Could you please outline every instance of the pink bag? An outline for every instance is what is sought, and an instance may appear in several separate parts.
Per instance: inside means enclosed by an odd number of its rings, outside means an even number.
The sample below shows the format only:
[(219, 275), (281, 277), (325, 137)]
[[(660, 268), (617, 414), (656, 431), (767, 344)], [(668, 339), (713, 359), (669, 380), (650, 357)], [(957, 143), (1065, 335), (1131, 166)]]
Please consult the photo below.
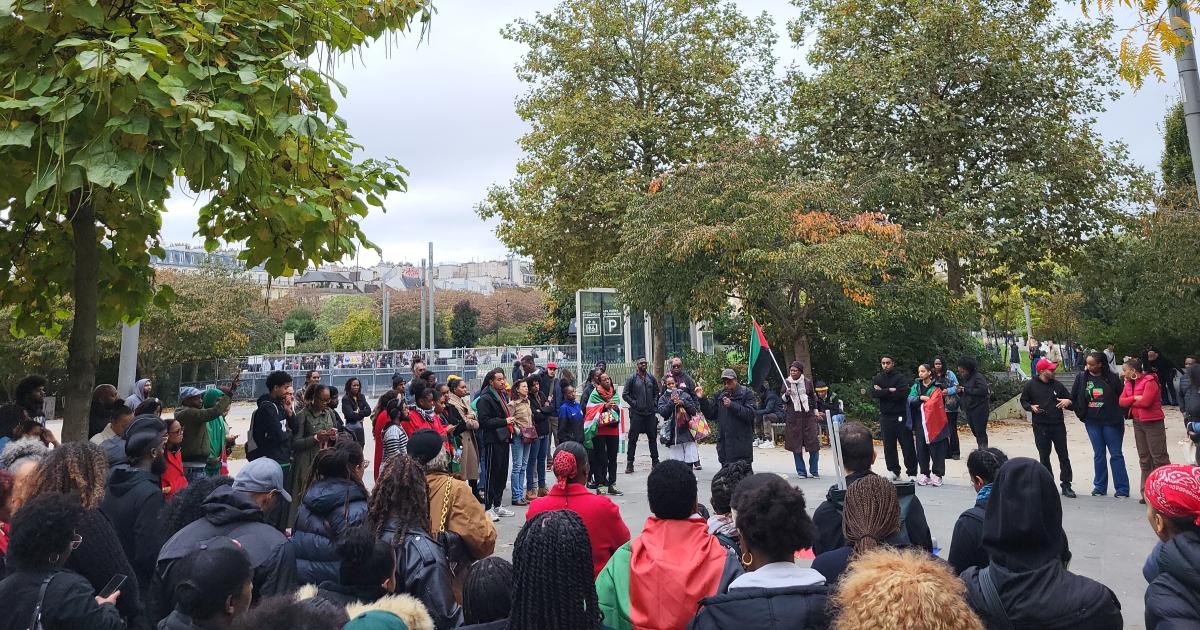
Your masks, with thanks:
[(699, 442), (711, 435), (711, 429), (707, 420), (702, 413), (698, 413), (693, 416), (689, 422), (689, 429), (695, 441)]

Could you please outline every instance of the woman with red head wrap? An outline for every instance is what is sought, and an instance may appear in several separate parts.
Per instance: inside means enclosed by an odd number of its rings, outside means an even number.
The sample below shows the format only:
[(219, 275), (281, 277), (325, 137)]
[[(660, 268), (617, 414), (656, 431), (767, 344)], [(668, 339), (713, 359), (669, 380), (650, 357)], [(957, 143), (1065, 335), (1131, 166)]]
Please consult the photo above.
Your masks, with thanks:
[(1145, 619), (1148, 630), (1200, 627), (1200, 467), (1174, 464), (1160, 467), (1152, 471), (1147, 478), (1144, 489), (1149, 521), (1160, 540), (1147, 560), (1143, 572), (1149, 584), (1145, 596)]
[(542, 512), (563, 509), (574, 511), (580, 516), (587, 529), (592, 548), (594, 574), (598, 575), (615, 551), (630, 540), (630, 533), (622, 518), (618, 507), (607, 497), (592, 493), (586, 487), (590, 469), (587, 451), (579, 442), (568, 441), (560, 444), (553, 455), (552, 468), (557, 480), (546, 496), (533, 500), (527, 511), (527, 521)]

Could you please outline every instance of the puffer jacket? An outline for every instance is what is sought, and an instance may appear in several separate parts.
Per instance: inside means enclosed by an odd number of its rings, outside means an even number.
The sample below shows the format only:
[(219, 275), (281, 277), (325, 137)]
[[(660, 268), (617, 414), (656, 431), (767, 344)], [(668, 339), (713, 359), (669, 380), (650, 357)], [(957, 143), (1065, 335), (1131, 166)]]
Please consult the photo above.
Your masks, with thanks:
[[(1070, 573), (1059, 563), (1048, 564), (1030, 571), (1014, 572), (994, 563), (987, 567), (1012, 628), (1035, 630), (1066, 630), (1071, 629), (1106, 630), (1120, 630), (1123, 626), (1120, 603), (1109, 588), (1088, 578)], [(1002, 621), (994, 617), (989, 611), (979, 578), (979, 569), (971, 566), (960, 576), (967, 588), (965, 599), (989, 630), (998, 630), (1004, 627)]]
[(1147, 571), (1150, 582), (1145, 593), (1145, 621), (1147, 630), (1181, 630), (1187, 628), (1200, 628), (1200, 535), (1194, 531), (1177, 535), (1167, 542), (1157, 545), (1147, 564)]
[(689, 626), (689, 630), (721, 630), (731, 628), (742, 630), (824, 630), (829, 627), (826, 605), (829, 586), (822, 585), (796, 586), (773, 588), (737, 588), (702, 600), (700, 610)]
[[(1130, 414), (1134, 420), (1141, 422), (1154, 422), (1164, 420), (1165, 416), (1162, 408), (1158, 378), (1155, 374), (1147, 373), (1135, 380), (1127, 380), (1121, 395), (1119, 403), (1121, 407), (1130, 409)], [(1137, 401), (1133, 398), (1141, 396)]]
[(403, 535), (403, 540), (397, 544), (398, 525), (394, 519), (390, 519), (379, 537), (392, 545), (397, 552), (396, 569), (396, 590), (413, 596), (420, 600), (432, 618), (437, 630), (447, 630), (460, 626), (463, 621), (462, 610), (455, 600), (452, 585), (452, 574), (450, 565), (441, 546), (424, 531), (418, 528), (408, 529)]
[(329, 478), (316, 481), (308, 489), (299, 508), (291, 543), (295, 547), (298, 583), (303, 584), (319, 584), (325, 581), (338, 582), (340, 563), (336, 550), (337, 543), (347, 530), (364, 522), (367, 517), (367, 494), (362, 485), (348, 479)]

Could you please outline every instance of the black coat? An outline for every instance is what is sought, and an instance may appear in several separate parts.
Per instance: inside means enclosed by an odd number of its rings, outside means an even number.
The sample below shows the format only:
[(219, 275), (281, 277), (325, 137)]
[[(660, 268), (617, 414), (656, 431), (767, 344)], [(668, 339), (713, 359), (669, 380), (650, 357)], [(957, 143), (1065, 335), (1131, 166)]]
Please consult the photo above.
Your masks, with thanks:
[[(906, 412), (907, 399), (911, 384), (908, 378), (895, 369), (889, 372), (885, 371), (877, 374), (872, 381), (871, 395), (878, 400), (880, 415), (896, 417), (904, 416)], [(879, 386), (879, 390), (874, 389), (875, 384)], [(896, 391), (889, 391), (892, 387)]]
[(507, 424), (507, 415), (502, 404), (485, 388), (476, 401), (476, 413), (480, 428), (476, 435), (480, 437), (481, 445), (511, 443), (512, 439)]
[(622, 398), (629, 406), (631, 412), (643, 416), (649, 416), (654, 414), (659, 392), (659, 385), (654, 375), (648, 372), (643, 379), (636, 371), (626, 381), (622, 394)]
[(65, 568), (75, 572), (84, 577), (97, 592), (106, 586), (113, 576), (119, 574), (128, 576), (117, 604), (118, 610), (131, 627), (138, 628), (149, 627), (137, 575), (127, 557), (112, 523), (100, 509), (86, 510), (84, 516), (76, 531), (83, 539), (83, 544), (70, 555)]
[(17, 571), (0, 582), (0, 600), (3, 604), (3, 613), (0, 617), (0, 630), (25, 630), (34, 627), (31, 623), (43, 581), (52, 575), (42, 600), (41, 619), (42, 627), (46, 630), (124, 630), (126, 626), (115, 606), (97, 604), (94, 598), (96, 593), (89, 581), (73, 571), (62, 569), (36, 569)]
[[(838, 488), (836, 484), (830, 487), (825, 501), (821, 503), (813, 513), (814, 531), (813, 550), (814, 554), (819, 554), (845, 546), (843, 531), (842, 508), (844, 501), (845, 491)], [(898, 494), (901, 498), (901, 515), (903, 531), (909, 543), (932, 552), (932, 538), (922, 504), (913, 490), (914, 486), (910, 484), (898, 488)], [(847, 486), (862, 477), (875, 474), (868, 471), (847, 475)]]
[[(672, 399), (672, 394), (671, 390), (664, 390), (659, 399), (656, 411), (671, 426), (670, 437), (667, 444), (668, 446), (695, 441), (688, 427), (678, 427), (675, 422), (675, 405)], [(700, 410), (692, 396), (686, 390), (677, 389), (681, 405), (687, 413), (689, 419)]]
[(1157, 570), (1145, 593), (1145, 620), (1147, 630), (1181, 630), (1187, 628), (1200, 628), (1200, 536), (1195, 531), (1177, 535), (1168, 542), (1156, 546), (1152, 560)]
[(961, 410), (965, 412), (973, 427), (981, 422), (985, 423), (989, 414), (989, 389), (987, 381), (982, 374), (977, 371), (972, 373), (967, 377), (959, 380), (957, 390)]
[(152, 579), (161, 541), (159, 515), (165, 504), (160, 479), (146, 471), (123, 463), (109, 473), (106, 494), (100, 508), (112, 523), (127, 558), (132, 565), (141, 588), (147, 589)]
[(700, 603), (701, 608), (689, 626), (689, 630), (722, 630), (734, 628), (741, 630), (824, 630), (829, 627), (829, 619), (826, 612), (828, 585), (813, 585), (772, 588), (743, 588), (731, 589), (724, 593), (704, 598)]
[[(1030, 571), (1012, 572), (994, 562), (988, 569), (1012, 627), (1024, 630), (1062, 630), (1075, 629), (1100, 630), (1120, 630), (1123, 626), (1120, 604), (1113, 592), (1105, 586), (1088, 578), (1070, 573), (1060, 563), (1054, 562)], [(967, 568), (961, 577), (967, 588), (966, 601), (979, 616), (988, 630), (998, 630), (1003, 627), (988, 611), (979, 582), (978, 568)]]
[(219, 538), (236, 539), (248, 556), (253, 570), (253, 596), (255, 601), (272, 596), (290, 594), (294, 589), (296, 582), (296, 563), (294, 547), (282, 533), (264, 522), (264, 513), (247, 494), (233, 490), (231, 486), (223, 486), (214, 490), (204, 501), (205, 516), (184, 527), (164, 544), (159, 554), (153, 586), (156, 618), (165, 617), (175, 606), (173, 594), (175, 586), (183, 576), (173, 575), (172, 569), (176, 561), (188, 555), (202, 543)]
[(338, 581), (340, 564), (336, 548), (339, 541), (347, 530), (364, 522), (367, 517), (367, 494), (360, 484), (347, 479), (322, 479), (313, 483), (308, 489), (299, 508), (291, 542), (295, 552), (298, 584), (319, 584), (326, 581)]
[[(718, 456), (720, 464), (724, 464), (739, 460), (753, 461), (753, 443), (755, 436), (753, 428), (755, 397), (749, 388), (739, 385), (731, 393), (722, 388), (710, 398), (700, 399), (700, 405), (706, 416), (715, 419), (718, 424)], [(730, 403), (727, 407), (723, 401), (728, 398)]]
[(976, 501), (975, 506), (963, 512), (955, 523), (947, 560), (957, 575), (971, 567), (982, 568), (989, 564), (987, 552), (983, 547), (983, 520), (987, 503), (986, 499)]
[(334, 604), (338, 607), (343, 607), (358, 602), (370, 604), (390, 594), (380, 586), (365, 587), (345, 586), (335, 581), (329, 581), (319, 585), (316, 597), (322, 598)]
[(355, 425), (362, 424), (364, 420), (371, 417), (372, 408), (367, 398), (360, 393), (356, 398), (348, 393), (342, 397), (341, 408), (346, 424)]
[(273, 399), (267, 393), (257, 400), (258, 407), (252, 414), (250, 433), (250, 438), (254, 443), (252, 449), (250, 444), (247, 445), (247, 457), (252, 460), (261, 457), (268, 457), (282, 464), (290, 462), (292, 434), (289, 420), (281, 404)]
[(397, 549), (396, 590), (412, 595), (422, 602), (433, 620), (437, 630), (449, 630), (462, 624), (463, 617), (461, 607), (456, 603), (452, 587), (452, 572), (442, 547), (421, 529), (410, 529), (403, 536), (403, 543), (396, 544), (397, 527), (394, 521), (386, 525), (380, 537)]

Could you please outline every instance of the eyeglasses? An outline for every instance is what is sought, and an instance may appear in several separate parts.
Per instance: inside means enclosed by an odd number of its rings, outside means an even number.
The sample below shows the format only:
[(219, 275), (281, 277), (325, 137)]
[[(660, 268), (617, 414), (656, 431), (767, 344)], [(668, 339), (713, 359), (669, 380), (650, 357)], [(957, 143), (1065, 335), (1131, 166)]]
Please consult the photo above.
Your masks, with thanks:
[(82, 536), (76, 533), (70, 543), (70, 550), (77, 550), (81, 545), (83, 541)]

